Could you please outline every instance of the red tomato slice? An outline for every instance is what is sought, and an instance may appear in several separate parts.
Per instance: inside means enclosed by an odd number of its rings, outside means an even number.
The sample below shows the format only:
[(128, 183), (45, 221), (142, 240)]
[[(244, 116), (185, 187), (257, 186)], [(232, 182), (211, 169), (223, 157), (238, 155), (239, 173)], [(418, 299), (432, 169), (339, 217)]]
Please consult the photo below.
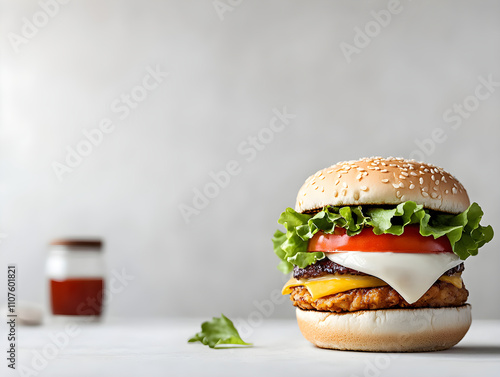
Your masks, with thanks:
[(424, 253), (453, 252), (450, 243), (446, 236), (435, 239), (431, 236), (423, 236), (419, 234), (419, 225), (411, 225), (405, 227), (403, 235), (398, 236), (389, 234), (375, 235), (371, 228), (364, 228), (359, 235), (351, 236), (347, 236), (345, 229), (337, 227), (333, 234), (325, 234), (321, 231), (315, 234), (310, 240), (308, 246), (308, 251), (314, 252), (319, 251), (325, 252), (348, 251), (381, 252)]

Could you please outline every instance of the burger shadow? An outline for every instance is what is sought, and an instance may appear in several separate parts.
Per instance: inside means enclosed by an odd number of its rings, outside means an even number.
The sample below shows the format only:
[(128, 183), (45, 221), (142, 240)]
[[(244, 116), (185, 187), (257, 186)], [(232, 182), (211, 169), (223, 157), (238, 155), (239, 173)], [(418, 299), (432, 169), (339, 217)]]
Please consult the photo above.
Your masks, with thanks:
[[(432, 355), (448, 357), (449, 355), (451, 358), (458, 357), (462, 358), (465, 356), (482, 356), (486, 358), (494, 357), (496, 360), (500, 355), (500, 345), (493, 345), (489, 346), (485, 345), (471, 345), (467, 346), (455, 346), (449, 349), (437, 351), (410, 352), (408, 353), (394, 353), (400, 355), (420, 355), (427, 356)], [(372, 352), (356, 351), (349, 351), (350, 353), (355, 354), (369, 354)], [(329, 349), (325, 349), (312, 346), (315, 348), (324, 351), (329, 352), (333, 351)], [(336, 351), (339, 352), (347, 352), (345, 351)], [(390, 352), (389, 352), (389, 354), (395, 354)]]
[(440, 352), (440, 354), (444, 354), (454, 356), (454, 355), (459, 356), (471, 355), (476, 356), (493, 356), (497, 357), (500, 356), (500, 346), (494, 345), (489, 346), (487, 345), (468, 345), (466, 346), (455, 346), (450, 349), (446, 350)]

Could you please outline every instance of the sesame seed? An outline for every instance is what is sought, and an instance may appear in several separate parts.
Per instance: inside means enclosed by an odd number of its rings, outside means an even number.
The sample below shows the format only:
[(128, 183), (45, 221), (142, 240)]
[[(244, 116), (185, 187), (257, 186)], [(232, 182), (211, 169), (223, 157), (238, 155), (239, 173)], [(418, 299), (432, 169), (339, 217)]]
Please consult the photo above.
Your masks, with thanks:
[(421, 185), (425, 182), (424, 181), (423, 177), (421, 177), (419, 178), (419, 182)]
[(308, 194), (305, 192), (304, 191), (303, 196), (306, 196)]
[(382, 173), (386, 173), (389, 171), (387, 169), (383, 169), (379, 171)]
[(335, 198), (338, 197), (338, 190), (337, 192), (335, 189), (333, 193)]
[(340, 180), (336, 180), (335, 185), (338, 185), (340, 182)]
[(433, 173), (431, 176), (431, 180), (435, 181), (433, 180), (435, 180), (435, 176)]
[(384, 183), (388, 183), (389, 181), (389, 179), (382, 179), (381, 182)]
[(324, 192), (325, 191), (323, 185), (321, 191), (322, 192)]
[(347, 188), (348, 186), (346, 182), (342, 182), (344, 183), (342, 184), (344, 188)]
[(397, 198), (398, 197), (401, 197), (401, 192), (398, 190), (396, 193)]
[(363, 176), (360, 172), (356, 177), (356, 178), (359, 182), (362, 178)]
[(449, 194), (449, 190), (447, 188), (445, 191), (445, 194)]
[(394, 183), (392, 184), (394, 188), (399, 188), (399, 184), (396, 184)]
[(432, 192), (431, 195), (431, 197), (435, 199), (436, 197), (437, 199), (438, 194), (436, 192)]
[(316, 185), (317, 183), (318, 182), (314, 181), (310, 184), (312, 185)]
[(441, 182), (437, 179), (438, 180), (434, 180), (436, 181), (434, 182), (437, 187), (440, 183)]
[(427, 197), (430, 195), (426, 192), (421, 192), (422, 196)]
[(367, 191), (368, 189), (368, 187), (366, 186), (362, 186), (359, 188), (363, 191)]
[(413, 171), (412, 171), (409, 173), (413, 176), (417, 176), (417, 173)]
[(343, 196), (346, 196), (347, 192), (348, 191), (344, 188), (344, 190), (343, 188), (341, 192)]
[(359, 192), (354, 192), (353, 196), (355, 200), (358, 200), (359, 198)]
[(322, 180), (326, 179), (325, 178), (325, 176), (323, 176), (319, 179)]
[(400, 175), (399, 178), (404, 180), (405, 178), (406, 180), (406, 176)]
[(452, 193), (455, 194), (457, 194), (458, 191), (456, 187), (453, 187), (452, 189)]
[(423, 192), (429, 191), (428, 190), (428, 188), (426, 187), (424, 187), (420, 190)]
[(441, 180), (445, 183), (447, 183), (445, 176), (443, 175), (441, 178)]
[(415, 187), (415, 186), (412, 182), (409, 187), (409, 189), (414, 189)]
[(433, 189), (434, 191), (438, 191), (438, 187), (436, 186), (434, 186)]
[(317, 186), (313, 189), (316, 190), (320, 187)]

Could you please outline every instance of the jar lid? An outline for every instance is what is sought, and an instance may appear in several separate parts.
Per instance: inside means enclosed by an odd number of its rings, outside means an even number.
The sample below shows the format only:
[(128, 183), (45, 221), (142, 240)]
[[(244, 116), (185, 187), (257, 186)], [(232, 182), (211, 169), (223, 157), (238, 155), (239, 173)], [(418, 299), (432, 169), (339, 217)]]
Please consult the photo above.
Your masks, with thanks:
[(63, 238), (59, 239), (51, 240), (50, 245), (60, 246), (79, 247), (83, 247), (100, 249), (102, 246), (102, 241), (99, 239), (82, 239), (66, 238)]

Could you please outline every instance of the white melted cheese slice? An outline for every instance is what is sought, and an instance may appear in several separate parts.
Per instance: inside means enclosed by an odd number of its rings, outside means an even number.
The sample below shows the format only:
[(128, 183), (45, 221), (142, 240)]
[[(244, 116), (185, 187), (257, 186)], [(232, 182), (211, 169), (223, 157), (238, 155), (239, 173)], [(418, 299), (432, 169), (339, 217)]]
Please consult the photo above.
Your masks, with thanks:
[(448, 270), (463, 262), (455, 253), (404, 253), (382, 252), (368, 252), (350, 251), (344, 252), (325, 253), (330, 260), (338, 264), (376, 277), (384, 281), (394, 289), (410, 304), (415, 302)]

